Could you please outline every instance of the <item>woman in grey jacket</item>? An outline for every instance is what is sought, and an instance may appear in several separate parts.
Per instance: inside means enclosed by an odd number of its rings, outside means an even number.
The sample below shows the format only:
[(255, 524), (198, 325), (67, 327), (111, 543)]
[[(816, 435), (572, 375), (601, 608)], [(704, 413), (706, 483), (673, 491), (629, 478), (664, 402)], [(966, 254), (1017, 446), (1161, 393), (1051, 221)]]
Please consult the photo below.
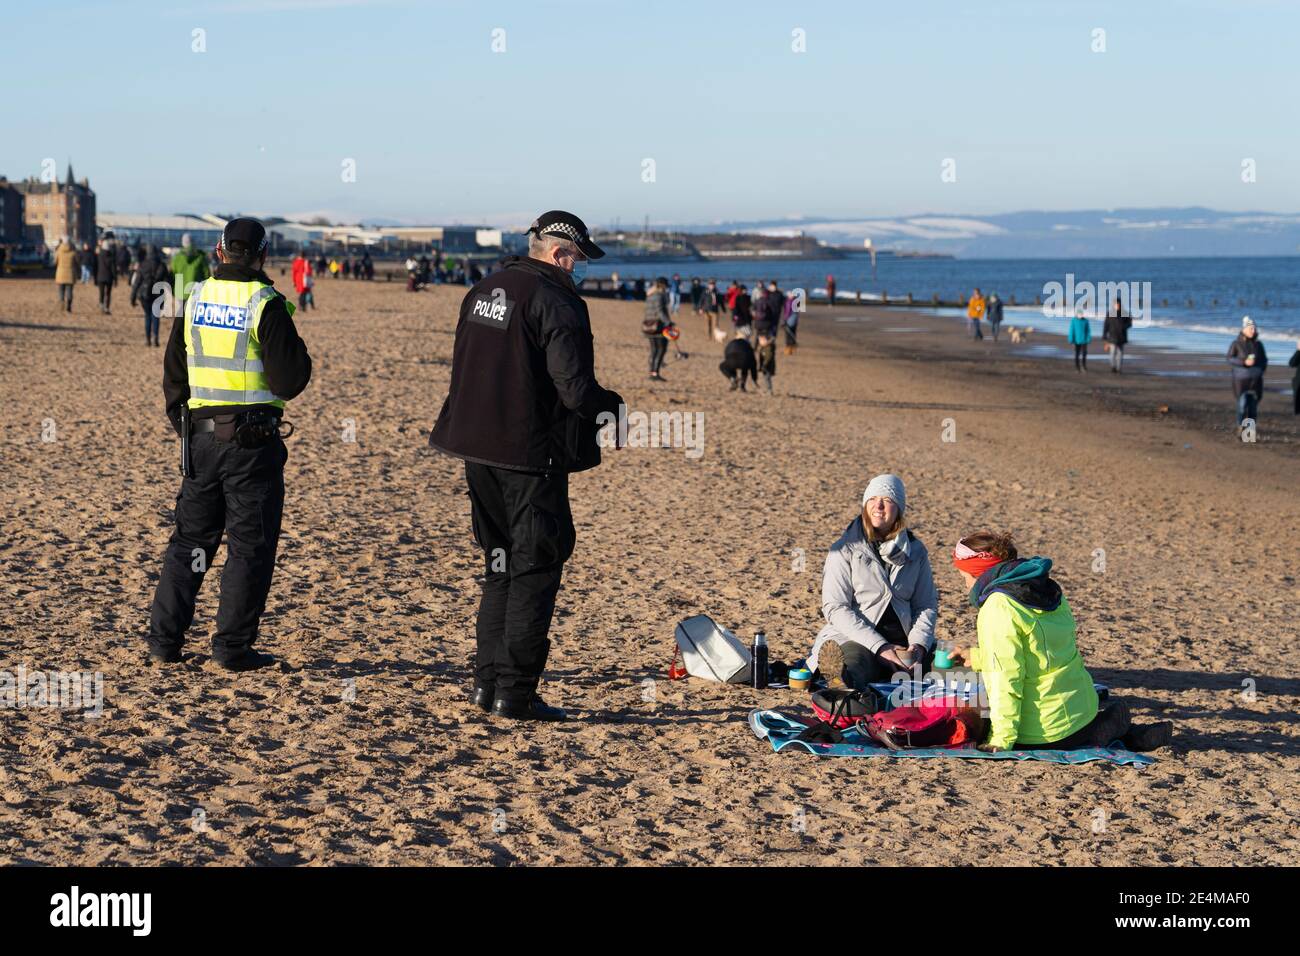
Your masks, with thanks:
[(642, 331), (648, 337), (649, 347), (649, 379), (663, 382), (661, 371), (666, 355), (668, 340), (663, 334), (664, 329), (673, 324), (668, 309), (667, 279), (659, 278), (647, 289)]
[(816, 637), (807, 665), (820, 671), (833, 687), (839, 680), (859, 690), (871, 683), (889, 681), (894, 672), (910, 670), (916, 663), (926, 667), (934, 652), (937, 596), (927, 549), (905, 526), (905, 485), (896, 475), (886, 474), (873, 478), (864, 492), (862, 513), (852, 521), (827, 554), (823, 577), (822, 610), (827, 624)]

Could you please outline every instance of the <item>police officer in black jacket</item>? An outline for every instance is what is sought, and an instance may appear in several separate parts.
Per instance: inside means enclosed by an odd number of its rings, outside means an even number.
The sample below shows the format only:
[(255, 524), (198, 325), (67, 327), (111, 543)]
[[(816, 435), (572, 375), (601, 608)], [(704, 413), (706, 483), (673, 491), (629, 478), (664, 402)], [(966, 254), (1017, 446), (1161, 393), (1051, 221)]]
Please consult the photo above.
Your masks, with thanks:
[(568, 474), (599, 465), (598, 417), (605, 413), (616, 417), (623, 399), (595, 381), (592, 334), (586, 304), (577, 291), (588, 261), (604, 256), (579, 218), (561, 210), (542, 214), (529, 228), (529, 256), (505, 259), (504, 268), (474, 284), (462, 302), (455, 340), (449, 393), (431, 433), (430, 444), (441, 452), (464, 460), (475, 542), (484, 550), (486, 569), (476, 627), (477, 645), (473, 703), (492, 714), (518, 719), (564, 720), (565, 711), (545, 704), (536, 693), (551, 642), (547, 638), (564, 564), (574, 549), (575, 533), (568, 498)]
[[(228, 221), (216, 251), (220, 262), (212, 277), (197, 287), (187, 303), (185, 315), (174, 320), (164, 358), (163, 389), (168, 417), (179, 434), (189, 424), (190, 473), (183, 478), (175, 509), (176, 525), (167, 548), (151, 612), (147, 657), (155, 664), (180, 662), (182, 645), (193, 618), (198, 590), (224, 536), (228, 548), (212, 645), (213, 660), (229, 671), (246, 671), (274, 663), (272, 658), (253, 649), (273, 574), (284, 503), (283, 469), (288, 455), (279, 430), (284, 402), (301, 394), (310, 380), (313, 363), (292, 319), (292, 309), (263, 270), (267, 247), (266, 231), (258, 220), (242, 217)], [(233, 370), (225, 388), (214, 388), (205, 371), (211, 367)]]

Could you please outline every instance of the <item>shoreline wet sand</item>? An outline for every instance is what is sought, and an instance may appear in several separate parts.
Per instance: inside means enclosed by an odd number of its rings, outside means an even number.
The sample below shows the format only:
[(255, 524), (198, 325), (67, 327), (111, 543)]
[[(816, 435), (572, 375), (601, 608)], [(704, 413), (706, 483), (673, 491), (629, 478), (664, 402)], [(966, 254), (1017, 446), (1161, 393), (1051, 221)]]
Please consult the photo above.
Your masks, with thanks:
[[(880, 356), (940, 365), (951, 374), (969, 373), (1007, 383), (1010, 387), (1033, 389), (1042, 397), (1069, 406), (1109, 409), (1182, 422), (1239, 442), (1229, 366), (1225, 357), (1168, 348), (1154, 348), (1143, 341), (1142, 330), (1132, 330), (1121, 373), (1111, 373), (1109, 355), (1103, 349), (1099, 321), (1094, 321), (1086, 374), (1074, 371), (1073, 348), (1063, 335), (1035, 330), (1020, 344), (1010, 342), (1009, 327), (1034, 327), (1022, 314), (1003, 323), (1000, 340), (993, 343), (988, 322), (982, 323), (984, 341), (972, 340), (964, 319), (895, 307), (841, 306), (812, 306), (804, 322), (823, 325), (852, 342), (863, 342)], [(1294, 350), (1277, 348), (1272, 341), (1256, 438), (1257, 445), (1290, 446), (1293, 453), (1300, 454), (1300, 416), (1293, 414), (1292, 369), (1287, 364)], [(1232, 337), (1225, 337), (1223, 345), (1225, 354)]]
[[(697, 316), (682, 314), (684, 361), (669, 357), (664, 384), (648, 382), (639, 303), (591, 300), (599, 375), (636, 409), (703, 413), (705, 453), (693, 460), (681, 448), (620, 450), (571, 482), (578, 543), (560, 595), (544, 697), (576, 715), (570, 724), (542, 726), (497, 723), (466, 705), (478, 572), (460, 463), (429, 452), (427, 433), (446, 390), (459, 287), (408, 294), (396, 284), (325, 280), (300, 326), (316, 362), (315, 381), (291, 409), (285, 533), (260, 645), (281, 664), (246, 676), (221, 673), (206, 658), (224, 552), (202, 591), (186, 664), (144, 668), (142, 638), (176, 491), (176, 440), (161, 414), (160, 351), (143, 348), (135, 309), (104, 318), (81, 288), (72, 315), (56, 312), (49, 284), (0, 280), (5, 537), (0, 542), (0, 669), (102, 671), (104, 716), (31, 708), (0, 711), (0, 857), (9, 863), (538, 864), (1295, 864), (1300, 695), (1294, 442), (1270, 392), (1255, 446), (1213, 426), (1232, 419), (1228, 377), (1206, 384), (1095, 369), (1085, 390), (1067, 363), (965, 353), (960, 322), (890, 312), (862, 323), (836, 323), (815, 309), (804, 322), (796, 356), (778, 355), (777, 395), (729, 393)], [(1079, 645), (1091, 673), (1130, 701), (1138, 718), (1175, 720), (1175, 743), (1149, 768), (803, 757), (773, 754), (744, 724), (753, 706), (803, 710), (799, 694), (666, 680), (675, 621), (703, 611), (744, 636), (763, 627), (779, 660), (804, 656), (818, 628), (821, 557), (854, 513), (867, 478), (891, 469), (907, 481), (911, 525), (930, 548), (940, 593), (939, 635), (968, 640), (975, 619), (944, 556), (957, 536), (984, 525), (1015, 532), (1025, 552), (1050, 555), (1079, 622)], [(952, 331), (887, 333), (931, 318)]]

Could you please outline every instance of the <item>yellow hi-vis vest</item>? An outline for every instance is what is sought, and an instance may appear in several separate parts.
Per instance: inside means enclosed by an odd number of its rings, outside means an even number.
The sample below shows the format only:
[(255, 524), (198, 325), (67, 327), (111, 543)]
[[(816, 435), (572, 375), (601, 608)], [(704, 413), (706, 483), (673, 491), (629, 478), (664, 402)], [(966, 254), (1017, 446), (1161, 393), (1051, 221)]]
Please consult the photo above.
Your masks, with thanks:
[[(258, 333), (260, 317), (267, 302), (278, 293), (270, 286), (258, 281), (238, 281), (210, 278), (196, 285), (186, 303), (184, 338), (187, 354), (190, 408), (219, 405), (269, 404), (283, 408), (285, 403), (271, 392), (265, 376)], [(291, 316), (295, 305), (286, 302)]]

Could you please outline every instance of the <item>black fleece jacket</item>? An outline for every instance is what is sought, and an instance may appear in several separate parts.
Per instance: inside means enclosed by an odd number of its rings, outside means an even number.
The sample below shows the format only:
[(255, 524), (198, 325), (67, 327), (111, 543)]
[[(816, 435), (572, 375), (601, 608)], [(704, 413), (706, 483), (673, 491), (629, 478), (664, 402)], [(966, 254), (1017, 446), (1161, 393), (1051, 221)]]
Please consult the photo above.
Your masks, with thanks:
[[(282, 294), (277, 293), (263, 307), (258, 327), (265, 373), (270, 390), (278, 397), (287, 400), (296, 397), (305, 389), (311, 378), (312, 362), (305, 344), (299, 336)], [(190, 396), (183, 317), (178, 317), (173, 322), (164, 360), (163, 388), (167, 415), (179, 435), (181, 406)], [(212, 278), (243, 282), (256, 280), (272, 286), (272, 280), (261, 270), (231, 263), (222, 263), (216, 267)], [(200, 418), (251, 410), (264, 410), (279, 413), (275, 405), (206, 406), (192, 410), (192, 417)]]
[(455, 336), (449, 392), (430, 434), (430, 445), (441, 452), (471, 462), (529, 472), (577, 472), (597, 466), (601, 459), (597, 433), (603, 415), (616, 417), (623, 399), (597, 382), (594, 369), (594, 347), (587, 306), (576, 291), (568, 274), (554, 265), (525, 257), (506, 258), (503, 269), (475, 283), (463, 300)]
[(754, 349), (746, 339), (736, 338), (728, 342), (724, 350), (724, 359), (719, 368), (730, 374), (740, 372), (742, 382), (747, 374), (757, 383), (757, 365)]

